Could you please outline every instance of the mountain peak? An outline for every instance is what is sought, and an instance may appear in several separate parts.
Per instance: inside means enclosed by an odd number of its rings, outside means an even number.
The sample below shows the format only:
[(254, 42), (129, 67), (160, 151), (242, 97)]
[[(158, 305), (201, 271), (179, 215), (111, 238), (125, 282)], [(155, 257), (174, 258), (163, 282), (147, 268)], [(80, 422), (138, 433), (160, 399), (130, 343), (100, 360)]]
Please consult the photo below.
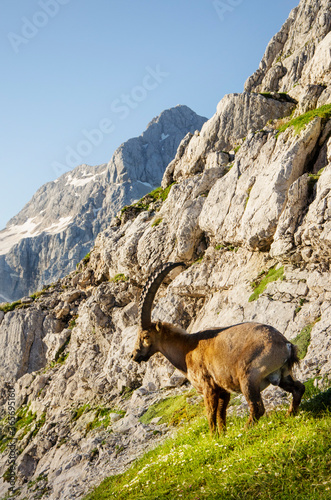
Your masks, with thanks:
[(175, 156), (179, 143), (186, 134), (201, 128), (206, 119), (199, 116), (186, 106), (181, 105), (163, 111), (148, 124), (146, 130), (138, 137), (130, 139), (121, 145), (115, 152), (109, 163), (96, 166), (80, 165), (69, 172), (62, 174), (59, 178), (40, 187), (23, 209), (8, 222), (6, 229), (0, 232), (0, 299), (15, 300), (70, 272), (93, 246), (97, 234), (108, 225), (115, 214), (125, 205), (130, 204), (161, 184), (162, 177), (167, 165)]

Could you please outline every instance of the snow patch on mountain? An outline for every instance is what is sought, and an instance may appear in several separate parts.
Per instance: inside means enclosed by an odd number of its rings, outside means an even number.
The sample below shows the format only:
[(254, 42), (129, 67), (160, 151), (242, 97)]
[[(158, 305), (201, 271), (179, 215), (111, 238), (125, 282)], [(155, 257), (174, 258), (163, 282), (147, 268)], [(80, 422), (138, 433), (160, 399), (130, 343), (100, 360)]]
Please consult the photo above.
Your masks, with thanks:
[(29, 218), (24, 224), (18, 225), (12, 225), (0, 232), (0, 255), (6, 254), (10, 249), (22, 239), (25, 238), (34, 237), (41, 233), (36, 229), (41, 224), (34, 222), (35, 218)]

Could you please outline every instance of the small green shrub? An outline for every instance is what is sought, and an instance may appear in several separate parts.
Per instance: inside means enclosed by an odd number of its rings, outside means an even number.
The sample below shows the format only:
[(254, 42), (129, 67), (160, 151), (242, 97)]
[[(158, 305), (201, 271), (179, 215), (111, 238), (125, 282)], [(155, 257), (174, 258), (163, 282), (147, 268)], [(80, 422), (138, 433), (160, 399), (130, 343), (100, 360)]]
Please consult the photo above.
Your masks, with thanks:
[(69, 353), (64, 354), (64, 352), (66, 348), (70, 342), (71, 338), (71, 333), (61, 348), (56, 352), (54, 360), (55, 360), (55, 363), (63, 363), (66, 359), (68, 357)]
[(37, 420), (35, 427), (31, 435), (31, 438), (33, 438), (39, 431), (41, 427), (45, 424), (46, 418), (46, 414), (47, 413), (43, 412), (39, 420)]
[(304, 127), (308, 124), (317, 116), (321, 117), (324, 120), (331, 118), (331, 104), (328, 104), (307, 112), (297, 117), (292, 119), (278, 128), (278, 132), (277, 136), (288, 128), (293, 127), (295, 134), (299, 134)]
[(308, 196), (310, 197), (314, 194), (314, 190), (317, 183), (325, 168), (326, 167), (322, 167), (316, 174), (310, 173), (308, 175), (309, 179), (308, 180)]
[(134, 389), (130, 387), (124, 387), (120, 393), (123, 399), (127, 400), (130, 399), (134, 391)]
[[(278, 269), (274, 267), (270, 268), (267, 274), (261, 273), (256, 281), (250, 284), (254, 290), (253, 294), (249, 298), (249, 302), (257, 300), (262, 292), (264, 291), (268, 283), (275, 281), (279, 279), (284, 279), (284, 265)], [(262, 276), (265, 274), (264, 278)]]
[(129, 278), (122, 273), (118, 273), (120, 274), (116, 274), (112, 279), (111, 277), (110, 282), (114, 282), (116, 283), (121, 282), (125, 282), (129, 280)]
[(249, 200), (251, 191), (253, 187), (254, 186), (252, 186), (248, 188), (247, 192), (247, 196), (245, 202), (245, 207), (246, 209)]
[(23, 406), (17, 411), (16, 416), (16, 422), (15, 426), (16, 430), (17, 431), (23, 428), (28, 428), (36, 419), (36, 414), (29, 410), (29, 406)]
[(296, 345), (298, 350), (298, 356), (300, 360), (304, 358), (306, 356), (311, 339), (311, 332), (314, 325), (319, 321), (320, 321), (320, 318), (316, 318), (313, 322), (309, 324), (301, 330), (301, 331), (292, 341), (292, 343)]
[(159, 200), (163, 202), (167, 199), (169, 193), (172, 187), (177, 182), (174, 182), (169, 186), (165, 189), (159, 187), (142, 197), (139, 201), (131, 205), (122, 208), (121, 213), (122, 214), (130, 210), (138, 214), (143, 211), (149, 210), (151, 204)]
[(159, 225), (163, 220), (163, 218), (159, 218), (155, 220), (151, 225), (151, 227), (154, 227)]
[(156, 201), (161, 199), (164, 202), (167, 198), (171, 188), (176, 183), (174, 182), (165, 189), (164, 189), (161, 187), (157, 188), (150, 193), (149, 194), (148, 196), (150, 196)]
[(86, 265), (89, 263), (90, 259), (90, 252), (88, 252), (84, 258), (82, 260), (83, 264)]
[(7, 303), (1, 306), (0, 305), (0, 310), (4, 312), (5, 313), (15, 310), (17, 308), (22, 305), (21, 302), (21, 300), (11, 303)]
[(126, 413), (122, 410), (118, 410), (113, 408), (97, 407), (99, 408), (92, 409), (88, 411), (95, 411), (96, 413), (94, 420), (90, 422), (86, 425), (86, 432), (88, 432), (94, 429), (102, 426), (106, 429), (107, 429), (111, 422), (111, 414), (115, 413), (119, 414), (123, 417)]
[(43, 290), (39, 291), (36, 292), (30, 295), (30, 299), (31, 297), (34, 301), (35, 300), (40, 297), (44, 295), (45, 294), (47, 290), (44, 288)]
[(89, 403), (88, 403), (81, 406), (75, 410), (73, 410), (71, 419), (72, 421), (76, 421), (81, 417), (84, 412), (90, 408), (90, 407)]

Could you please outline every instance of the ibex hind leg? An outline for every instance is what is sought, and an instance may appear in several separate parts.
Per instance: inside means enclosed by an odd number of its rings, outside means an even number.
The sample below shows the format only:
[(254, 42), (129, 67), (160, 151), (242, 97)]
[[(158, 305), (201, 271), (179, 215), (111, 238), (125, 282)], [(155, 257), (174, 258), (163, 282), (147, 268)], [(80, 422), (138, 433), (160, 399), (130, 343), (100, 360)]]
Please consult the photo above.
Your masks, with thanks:
[(217, 425), (219, 434), (225, 432), (226, 428), (226, 412), (230, 399), (230, 395), (227, 391), (223, 391), (221, 390), (219, 394), (219, 397), (217, 411)]
[(212, 436), (217, 434), (217, 411), (219, 395), (218, 396), (218, 391), (211, 387), (206, 385), (203, 392), (204, 400), (206, 411), (209, 427)]
[(245, 425), (246, 429), (253, 425), (265, 414), (265, 410), (261, 396), (260, 389), (260, 383), (256, 383), (249, 380), (246, 380), (241, 383), (241, 390), (248, 404), (250, 409), (250, 413), (249, 418)]
[(305, 391), (305, 385), (298, 381), (293, 379), (291, 375), (288, 375), (280, 380), (279, 386), (286, 391), (292, 393), (293, 397), (291, 404), (287, 413), (287, 415), (295, 415), (297, 412), (303, 395)]
[(208, 421), (211, 434), (216, 436), (222, 434), (226, 429), (226, 411), (230, 398), (230, 394), (218, 387), (213, 387), (206, 385), (204, 389), (204, 399)]

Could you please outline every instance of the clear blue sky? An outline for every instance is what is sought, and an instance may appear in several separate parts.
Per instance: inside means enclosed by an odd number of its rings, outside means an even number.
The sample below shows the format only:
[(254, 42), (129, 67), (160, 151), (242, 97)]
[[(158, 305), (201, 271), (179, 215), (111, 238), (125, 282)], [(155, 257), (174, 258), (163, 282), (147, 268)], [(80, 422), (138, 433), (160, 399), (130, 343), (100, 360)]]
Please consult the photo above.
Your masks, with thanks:
[(224, 13), (217, 12), (212, 0), (0, 0), (0, 57), (2, 72), (0, 148), (1, 182), (0, 213), (0, 229), (19, 211), (41, 185), (56, 178), (63, 172), (80, 163), (95, 165), (108, 162), (116, 148), (127, 139), (141, 134), (150, 120), (163, 110), (179, 104), (188, 105), (196, 112), (209, 118), (214, 114), (218, 102), (226, 93), (243, 91), (244, 82), (257, 68), (269, 40), (279, 29), (299, 0), (279, 0), (275, 3), (258, 0), (225, 0), (217, 3), (224, 6)]

